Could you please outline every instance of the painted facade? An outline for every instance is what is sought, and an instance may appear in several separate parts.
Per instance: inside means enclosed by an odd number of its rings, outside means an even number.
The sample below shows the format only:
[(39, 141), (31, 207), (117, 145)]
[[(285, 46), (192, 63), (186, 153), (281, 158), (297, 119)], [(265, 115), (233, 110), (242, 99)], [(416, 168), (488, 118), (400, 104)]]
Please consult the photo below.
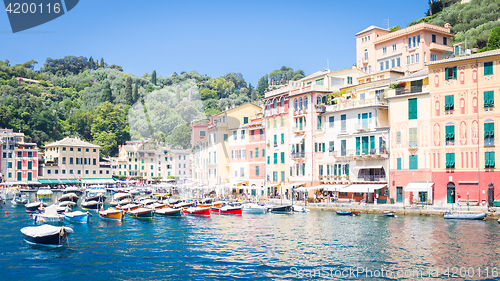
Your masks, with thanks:
[(500, 110), (494, 105), (500, 92), (500, 49), (467, 56), (461, 56), (429, 63), (430, 96), (431, 108), (431, 140), (430, 145), (431, 151), (430, 160), (433, 181), (435, 182), (435, 203), (439, 205), (456, 202), (459, 194), (464, 201), (468, 197), (472, 205), (478, 202), (485, 203), (499, 194), (498, 183), (500, 176), (495, 164), (498, 153), (496, 147), (498, 140), (495, 136), (500, 120)]
[(39, 149), (35, 143), (29, 143), (25, 142), (25, 137), (23, 133), (19, 132), (15, 132), (11, 129), (0, 129), (0, 140), (2, 141), (1, 164), (1, 171), (3, 182), (10, 182), (14, 183), (19, 182), (24, 182), (24, 183), (37, 181), (39, 173), (38, 169), (39, 157)]

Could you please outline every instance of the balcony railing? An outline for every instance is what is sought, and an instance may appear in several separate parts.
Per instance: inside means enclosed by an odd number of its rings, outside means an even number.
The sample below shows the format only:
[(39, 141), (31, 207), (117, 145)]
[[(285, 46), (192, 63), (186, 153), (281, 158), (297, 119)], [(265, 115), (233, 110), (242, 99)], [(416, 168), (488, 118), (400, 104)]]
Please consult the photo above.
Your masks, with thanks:
[(285, 112), (285, 108), (283, 107), (279, 107), (279, 109), (278, 109), (280, 114)]
[(360, 123), (355, 124), (355, 129), (359, 131), (364, 130), (368, 130), (373, 127), (372, 126), (373, 122), (369, 122), (365, 123), (362, 122)]
[(385, 175), (362, 175), (364, 176), (360, 176), (359, 178), (364, 180), (365, 181), (373, 181), (377, 182), (383, 180), (381, 179), (385, 180)]
[(326, 106), (319, 106), (317, 107), (316, 108), (316, 112), (318, 113), (322, 113), (326, 112)]
[(292, 127), (292, 132), (300, 132), (305, 130), (305, 126), (301, 126), (303, 127)]
[(272, 115), (276, 115), (277, 113), (277, 108), (272, 108), (271, 111), (272, 111)]
[(374, 106), (378, 105), (383, 106), (387, 106), (388, 104), (387, 100), (383, 98), (374, 98), (370, 99), (360, 100), (355, 99), (345, 100), (339, 100), (336, 105), (331, 105), (331, 110), (334, 111), (349, 109), (361, 107)]
[(421, 85), (417, 86), (414, 86), (402, 88), (399, 88), (395, 89), (395, 95), (401, 95), (418, 93), (427, 92), (429, 91), (429, 86), (427, 85)]
[(409, 148), (418, 148), (418, 141), (410, 141), (409, 144)]
[(294, 159), (305, 158), (305, 152), (296, 152), (292, 153), (292, 158)]

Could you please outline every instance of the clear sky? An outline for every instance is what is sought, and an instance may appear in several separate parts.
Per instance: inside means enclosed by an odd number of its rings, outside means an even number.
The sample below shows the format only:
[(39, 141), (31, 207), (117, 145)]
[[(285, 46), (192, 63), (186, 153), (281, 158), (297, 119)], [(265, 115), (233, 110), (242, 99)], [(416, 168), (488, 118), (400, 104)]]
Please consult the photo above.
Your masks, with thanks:
[(147, 0), (80, 0), (79, 4), (67, 14), (40, 26), (13, 35), (6, 12), (0, 12), (0, 60), (8, 59), (13, 65), (33, 59), (39, 62), (40, 68), (47, 58), (61, 58), (68, 55), (102, 58), (108, 63), (123, 66), (124, 72), (142, 76), (156, 70), (159, 76), (168, 76), (174, 72), (197, 70), (201, 74), (217, 77), (230, 72), (241, 72), (244, 78), (255, 87), (259, 78), (265, 74), (282, 66), (289, 66), (295, 70), (303, 69), (307, 75), (327, 68), (327, 57), (331, 71), (352, 66), (355, 61), (355, 34), (371, 25), (387, 27), (386, 19), (390, 20), (390, 26), (399, 25), (404, 28), (409, 22), (421, 18), (427, 10), (427, 0), (362, 0), (340, 1), (335, 0), (283, 1), (238, 0), (228, 1), (195, 0), (191, 1)]

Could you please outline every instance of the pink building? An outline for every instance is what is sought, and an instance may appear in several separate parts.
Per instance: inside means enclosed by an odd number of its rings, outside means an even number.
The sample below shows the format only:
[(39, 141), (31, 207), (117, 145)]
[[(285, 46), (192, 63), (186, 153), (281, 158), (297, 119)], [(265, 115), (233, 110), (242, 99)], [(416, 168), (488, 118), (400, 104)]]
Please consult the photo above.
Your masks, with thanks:
[(427, 23), (421, 23), (394, 32), (390, 32), (386, 29), (374, 26), (371, 26), (356, 34), (356, 60), (358, 68), (369, 74), (387, 70), (407, 71), (414, 72), (425, 68), (427, 62), (438, 60), (452, 53), (453, 48), (450, 44), (450, 37), (455, 36), (450, 31), (450, 25), (443, 27)]
[(198, 142), (198, 141), (203, 140), (206, 136), (207, 129), (208, 125), (208, 120), (199, 120), (197, 121), (192, 121), (191, 124), (192, 130), (191, 139), (191, 143), (192, 147), (195, 147)]

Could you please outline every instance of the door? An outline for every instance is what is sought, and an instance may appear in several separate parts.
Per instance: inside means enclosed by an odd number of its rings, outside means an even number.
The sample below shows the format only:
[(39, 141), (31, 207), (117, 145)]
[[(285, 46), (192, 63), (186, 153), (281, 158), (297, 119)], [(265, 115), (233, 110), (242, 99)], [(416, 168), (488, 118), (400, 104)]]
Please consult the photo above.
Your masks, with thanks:
[(367, 113), (363, 113), (362, 116), (362, 128), (364, 129), (368, 128), (368, 115)]
[(362, 153), (363, 155), (367, 155), (368, 153), (369, 138), (367, 135), (366, 137), (362, 137)]
[(493, 206), (494, 200), (494, 188), (495, 187), (491, 186), (488, 189), (488, 204), (491, 208)]
[(301, 117), (299, 120), (300, 131), (301, 130), (302, 132), (303, 128), (303, 121)]
[(403, 187), (399, 186), (397, 188), (396, 186), (397, 195), (396, 202), (403, 202)]
[(451, 182), (450, 181), (447, 185), (447, 203), (454, 204), (455, 202), (455, 184)]

